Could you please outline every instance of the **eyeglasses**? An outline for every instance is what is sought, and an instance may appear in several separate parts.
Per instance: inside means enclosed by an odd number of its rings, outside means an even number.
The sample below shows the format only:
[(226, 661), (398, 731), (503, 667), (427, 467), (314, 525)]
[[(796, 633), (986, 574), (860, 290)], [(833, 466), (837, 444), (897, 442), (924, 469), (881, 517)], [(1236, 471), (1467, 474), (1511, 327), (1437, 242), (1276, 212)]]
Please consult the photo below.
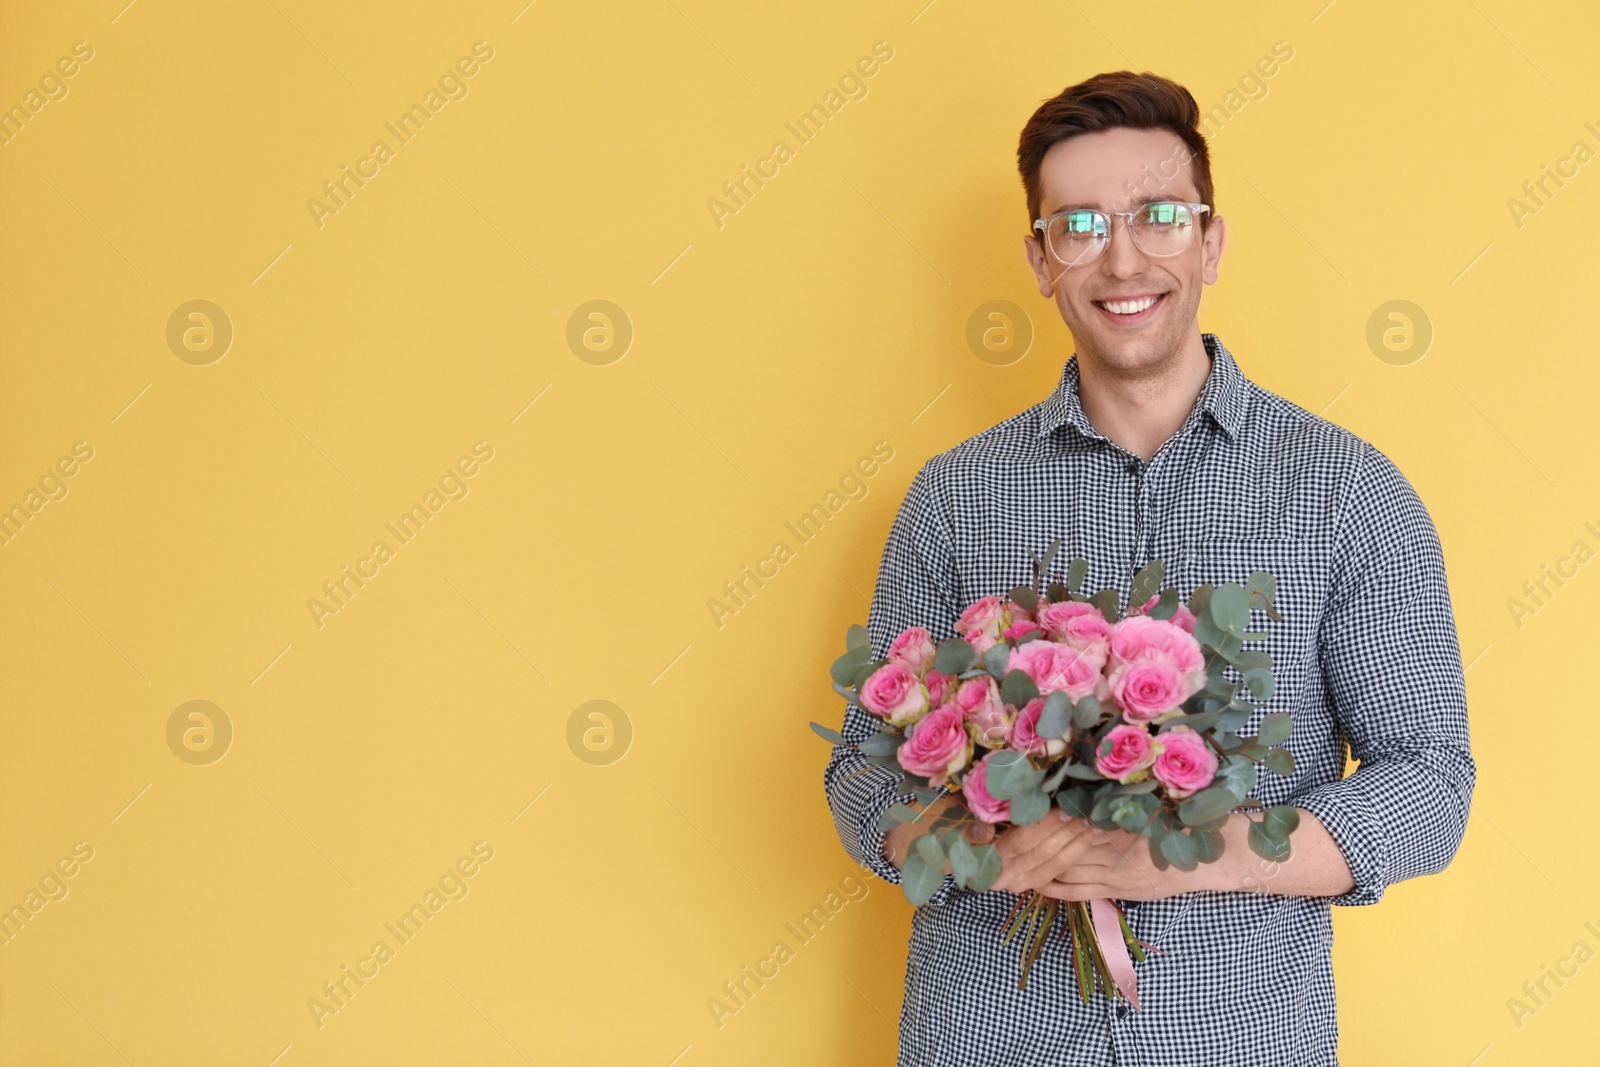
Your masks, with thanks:
[(1034, 227), (1051, 256), (1066, 267), (1087, 263), (1099, 256), (1110, 243), (1112, 220), (1117, 217), (1125, 218), (1135, 246), (1144, 254), (1155, 257), (1167, 257), (1179, 254), (1190, 246), (1199, 214), (1210, 210), (1209, 206), (1201, 203), (1162, 201), (1148, 203), (1126, 212), (1104, 212), (1092, 209), (1069, 209), (1035, 221)]

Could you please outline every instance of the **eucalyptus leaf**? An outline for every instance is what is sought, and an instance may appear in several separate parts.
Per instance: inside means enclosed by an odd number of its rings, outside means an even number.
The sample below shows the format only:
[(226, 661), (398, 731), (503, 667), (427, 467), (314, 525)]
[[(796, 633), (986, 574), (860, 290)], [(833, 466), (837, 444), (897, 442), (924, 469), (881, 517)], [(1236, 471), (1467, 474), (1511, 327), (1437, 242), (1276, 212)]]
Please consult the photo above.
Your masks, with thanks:
[(980, 892), (988, 892), (1003, 871), (1003, 860), (994, 844), (974, 845), (972, 850), (977, 858), (977, 871), (968, 881), (968, 888)]
[(1149, 613), (1151, 617), (1160, 620), (1168, 620), (1175, 616), (1179, 605), (1179, 596), (1175, 587), (1169, 587), (1162, 591), (1158, 602)]
[(1225, 785), (1213, 784), (1185, 800), (1178, 807), (1179, 818), (1187, 825), (1206, 823), (1230, 812), (1239, 802)]
[(1104, 776), (1091, 765), (1075, 763), (1067, 764), (1066, 775), (1071, 778), (1088, 781), (1105, 781)]
[(1102, 711), (1099, 699), (1092, 695), (1087, 695), (1076, 703), (1073, 708), (1072, 721), (1074, 726), (1079, 729), (1088, 729), (1093, 727), (1098, 721)]
[(1214, 784), (1221, 784), (1241, 803), (1249, 796), (1257, 781), (1256, 764), (1248, 759), (1238, 755), (1228, 755), (1224, 760)]
[(1046, 695), (1041, 713), (1035, 727), (1036, 732), (1041, 738), (1058, 739), (1065, 735), (1071, 723), (1072, 702), (1066, 692), (1057, 690)]
[(1030, 701), (1039, 695), (1036, 683), (1021, 669), (1011, 669), (1006, 672), (1001, 684), (1002, 700), (1020, 710)]
[(1010, 821), (1015, 825), (1020, 826), (1030, 825), (1041, 820), (1050, 812), (1050, 797), (1036, 786), (1025, 790), (1009, 800)]
[(1225, 838), (1220, 832), (1197, 830), (1193, 834), (1197, 848), (1197, 858), (1200, 863), (1212, 863), (1220, 859), (1224, 852), (1225, 846)]
[(1266, 754), (1265, 765), (1267, 769), (1282, 776), (1289, 776), (1293, 775), (1295, 767), (1294, 755), (1289, 750), (1281, 748), (1274, 748)]
[(1141, 781), (1117, 784), (1111, 791), (1112, 796), (1123, 796), (1152, 793), (1162, 784), (1152, 776)]
[(1088, 560), (1080, 558), (1075, 558), (1070, 561), (1068, 566), (1066, 586), (1068, 590), (1075, 593), (1080, 591), (1083, 583), (1087, 577), (1088, 567)]
[(1148, 819), (1148, 812), (1134, 797), (1119, 797), (1110, 804), (1111, 818), (1119, 827), (1128, 832), (1137, 832)]
[(1280, 805), (1266, 809), (1262, 823), (1265, 834), (1278, 840), (1287, 839), (1299, 824), (1299, 809), (1288, 805)]
[(1026, 586), (1018, 586), (1010, 591), (1008, 595), (1011, 601), (1030, 612), (1036, 611), (1038, 606), (1038, 597), (1034, 590)]
[(1162, 848), (1162, 838), (1152, 834), (1149, 838), (1149, 850), (1154, 866), (1159, 870), (1166, 871), (1170, 866)]
[(1056, 803), (1066, 815), (1076, 818), (1087, 819), (1093, 807), (1093, 802), (1087, 789), (1081, 786), (1071, 786), (1056, 793)]
[(1243, 587), (1236, 583), (1228, 582), (1217, 586), (1211, 597), (1209, 614), (1219, 628), (1231, 633), (1249, 630), (1250, 618), (1249, 596)]
[(925, 833), (915, 839), (913, 848), (916, 853), (924, 862), (937, 869), (942, 868), (946, 859), (944, 851), (936, 835), (931, 833)]
[(1092, 601), (1099, 610), (1108, 623), (1115, 624), (1118, 620), (1118, 615), (1120, 596), (1117, 590), (1113, 588), (1105, 588), (1095, 594)]
[(1250, 707), (1238, 708), (1236, 706), (1222, 709), (1215, 724), (1218, 731), (1235, 732), (1246, 723), (1253, 714), (1254, 709)]
[(1290, 856), (1291, 850), (1288, 840), (1276, 840), (1266, 833), (1261, 823), (1252, 821), (1249, 827), (1247, 839), (1252, 850), (1260, 856), (1274, 862), (1282, 862)]
[(847, 740), (839, 733), (814, 721), (810, 723), (810, 728), (825, 740), (829, 741), (835, 744), (848, 744)]
[(979, 866), (978, 857), (962, 832), (958, 830), (950, 840), (946, 850), (950, 861), (952, 873), (959, 885), (968, 886), (972, 878), (977, 874)]
[(1199, 850), (1195, 840), (1187, 833), (1180, 831), (1167, 834), (1161, 837), (1159, 848), (1166, 859), (1175, 867), (1184, 871), (1192, 871), (1197, 867)]
[(1003, 679), (1008, 667), (1010, 651), (1007, 645), (1001, 642), (989, 648), (984, 654), (983, 661), (984, 669), (998, 681)]
[(942, 642), (937, 647), (934, 664), (935, 669), (944, 673), (958, 674), (970, 668), (977, 659), (977, 651), (966, 639), (954, 636)]
[(892, 734), (880, 731), (862, 740), (857, 746), (862, 753), (869, 755), (894, 755), (905, 739), (903, 735)]
[(1292, 726), (1292, 716), (1288, 713), (1273, 713), (1265, 716), (1260, 724), (1256, 737), (1258, 743), (1269, 746), (1281, 744), (1290, 737)]
[(831, 684), (835, 692), (847, 700), (848, 703), (857, 707), (863, 707), (857, 693), (853, 690), (835, 681)]
[(1158, 594), (1165, 575), (1165, 562), (1159, 559), (1153, 561), (1140, 570), (1135, 576), (1130, 589), (1129, 606), (1137, 607), (1142, 605)]
[(1012, 800), (1027, 789), (1035, 789), (1041, 784), (1044, 772), (1034, 767), (1023, 752), (1015, 750), (1001, 750), (988, 757), (984, 778), (985, 786), (992, 797), (999, 800)]
[(1274, 677), (1270, 670), (1255, 668), (1244, 671), (1243, 682), (1255, 699), (1265, 701), (1271, 698), (1277, 689)]
[(1068, 599), (1069, 592), (1063, 583), (1056, 582), (1052, 582), (1047, 584), (1046, 589), (1047, 599), (1049, 603), (1058, 603)]
[(872, 661), (870, 646), (855, 646), (834, 660), (830, 668), (830, 674), (836, 683), (848, 685), (856, 678), (861, 668)]
[(912, 903), (919, 906), (926, 904), (943, 883), (944, 876), (941, 865), (935, 868), (926, 863), (919, 854), (914, 851), (906, 857), (901, 869), (903, 893)]

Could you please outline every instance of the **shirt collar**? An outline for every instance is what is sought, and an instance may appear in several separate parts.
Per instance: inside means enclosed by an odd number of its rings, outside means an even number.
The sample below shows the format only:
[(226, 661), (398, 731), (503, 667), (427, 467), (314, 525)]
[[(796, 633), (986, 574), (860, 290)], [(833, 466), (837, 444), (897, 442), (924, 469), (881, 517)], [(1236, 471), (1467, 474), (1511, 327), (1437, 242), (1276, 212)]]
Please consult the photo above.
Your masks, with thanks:
[[(1185, 426), (1193, 422), (1199, 412), (1206, 412), (1231, 439), (1236, 438), (1241, 429), (1248, 400), (1248, 382), (1232, 356), (1215, 334), (1203, 333), (1202, 340), (1211, 361), (1211, 369)], [(1082, 408), (1078, 390), (1079, 378), (1078, 358), (1076, 353), (1066, 361), (1058, 386), (1040, 407), (1035, 434), (1040, 439), (1063, 425), (1071, 425), (1087, 438), (1103, 437), (1090, 423)]]

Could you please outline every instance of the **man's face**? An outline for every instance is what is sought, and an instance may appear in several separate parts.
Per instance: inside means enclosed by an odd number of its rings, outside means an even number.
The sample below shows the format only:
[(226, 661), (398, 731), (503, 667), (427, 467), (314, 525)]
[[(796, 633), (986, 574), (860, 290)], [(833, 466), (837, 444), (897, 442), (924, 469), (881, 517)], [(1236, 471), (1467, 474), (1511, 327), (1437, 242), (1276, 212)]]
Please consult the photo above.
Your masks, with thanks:
[[(1025, 250), (1043, 296), (1053, 297), (1082, 357), (1109, 368), (1131, 373), (1160, 366), (1174, 359), (1189, 339), (1198, 336), (1197, 315), (1203, 284), (1214, 284), (1224, 239), (1222, 219), (1211, 219), (1202, 238), (1197, 223), (1195, 237), (1182, 253), (1164, 257), (1148, 256), (1131, 242), (1126, 219), (1113, 219), (1110, 244), (1091, 261), (1066, 268), (1033, 238), (1025, 238)], [(1140, 199), (1152, 195), (1171, 200), (1199, 202), (1187, 150), (1182, 141), (1167, 131), (1119, 128), (1071, 137), (1051, 147), (1040, 167), (1041, 216), (1046, 218), (1066, 207), (1090, 207), (1109, 212), (1131, 210)], [(1135, 314), (1118, 314), (1103, 307), (1103, 302), (1138, 302), (1156, 296), (1155, 305)]]

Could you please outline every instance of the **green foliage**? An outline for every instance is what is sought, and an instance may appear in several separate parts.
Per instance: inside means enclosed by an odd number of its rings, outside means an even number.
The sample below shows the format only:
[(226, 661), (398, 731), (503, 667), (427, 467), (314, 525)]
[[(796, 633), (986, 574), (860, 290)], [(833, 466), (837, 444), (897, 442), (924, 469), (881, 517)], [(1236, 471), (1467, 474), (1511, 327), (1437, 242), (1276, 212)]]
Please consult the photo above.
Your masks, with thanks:
[(829, 741), (835, 744), (848, 744), (845, 738), (836, 731), (813, 721), (810, 724), (810, 728), (825, 740)]
[(1080, 592), (1088, 571), (1088, 560), (1081, 558), (1074, 558), (1069, 563), (1067, 574), (1066, 588), (1071, 592), (1076, 593)]
[(1036, 785), (1024, 790), (1009, 800), (1010, 819), (1013, 824), (1021, 826), (1030, 825), (1041, 820), (1049, 813), (1051, 802), (1049, 796)]
[(1252, 821), (1249, 827), (1247, 839), (1252, 850), (1261, 857), (1274, 862), (1281, 862), (1287, 859), (1291, 853), (1289, 841), (1275, 839), (1266, 832), (1262, 823)]
[(926, 904), (943, 883), (942, 859), (938, 866), (930, 866), (917, 851), (913, 851), (906, 857), (901, 870), (903, 892), (910, 902), (919, 906)]
[(1183, 823), (1190, 826), (1210, 822), (1230, 812), (1239, 802), (1225, 785), (1213, 784), (1185, 800), (1178, 806), (1178, 814)]
[(1292, 716), (1288, 713), (1275, 713), (1264, 716), (1256, 736), (1257, 742), (1270, 747), (1284, 742), (1290, 737), (1292, 726)]
[(1018, 586), (1010, 591), (1008, 595), (1011, 601), (1030, 612), (1036, 611), (1038, 606), (1038, 598), (1033, 589), (1025, 586)]
[(1266, 809), (1262, 823), (1263, 831), (1275, 840), (1286, 840), (1299, 824), (1299, 809), (1288, 805), (1280, 805)]
[(1162, 836), (1159, 846), (1161, 853), (1172, 866), (1184, 871), (1193, 871), (1199, 863), (1199, 848), (1194, 838), (1184, 831), (1176, 831)]
[(1092, 601), (1099, 610), (1108, 623), (1115, 624), (1118, 620), (1119, 603), (1120, 599), (1118, 591), (1113, 588), (1104, 588), (1094, 595)]
[(965, 638), (954, 637), (941, 642), (937, 648), (934, 663), (934, 669), (945, 673), (958, 674), (969, 669), (977, 661), (977, 651)]
[(1037, 789), (1043, 781), (1044, 771), (1034, 767), (1023, 752), (1012, 750), (1000, 750), (988, 758), (984, 778), (986, 789), (997, 800), (1014, 800), (1024, 791)]
[(1172, 587), (1162, 590), (1159, 600), (1149, 614), (1153, 618), (1160, 620), (1167, 620), (1172, 618), (1176, 613), (1179, 606), (1179, 597), (1176, 589)]
[(1131, 607), (1141, 606), (1160, 591), (1165, 574), (1165, 563), (1161, 560), (1154, 560), (1137, 573), (1131, 585), (1129, 602)]
[(1294, 773), (1295, 765), (1294, 755), (1288, 749), (1276, 748), (1268, 752), (1264, 762), (1267, 769), (1282, 776), (1289, 776)]
[(834, 681), (842, 685), (851, 685), (857, 677), (862, 667), (872, 663), (873, 659), (870, 646), (854, 646), (837, 658), (830, 667), (830, 673)]
[(1070, 698), (1063, 690), (1050, 692), (1045, 698), (1043, 708), (1035, 728), (1038, 735), (1043, 738), (1058, 739), (1065, 735), (1071, 722), (1072, 703)]
[(852, 624), (847, 629), (847, 650), (853, 650), (870, 647), (870, 639), (867, 629), (859, 624)]
[(1001, 683), (1001, 695), (1004, 702), (1013, 706), (1020, 710), (1030, 701), (1039, 695), (1037, 685), (1026, 673), (1019, 669), (1013, 669), (1006, 672)]

